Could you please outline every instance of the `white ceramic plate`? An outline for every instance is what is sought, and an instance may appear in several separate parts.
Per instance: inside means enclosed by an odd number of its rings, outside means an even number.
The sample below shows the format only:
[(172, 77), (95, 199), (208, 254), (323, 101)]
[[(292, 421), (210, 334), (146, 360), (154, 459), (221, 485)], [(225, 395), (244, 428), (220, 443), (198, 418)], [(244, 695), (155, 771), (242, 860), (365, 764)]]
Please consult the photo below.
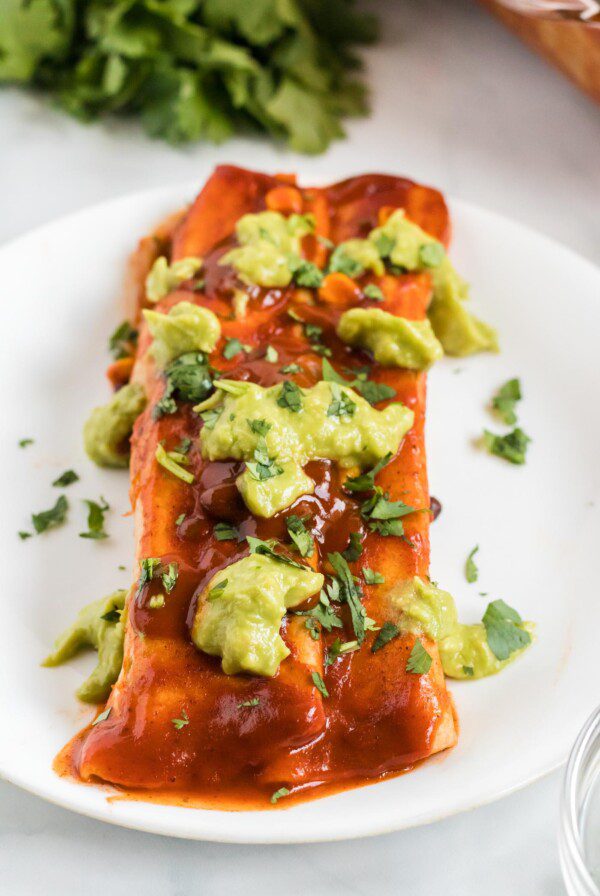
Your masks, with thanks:
[[(163, 834), (219, 841), (269, 843), (337, 839), (373, 834), (432, 821), (500, 797), (553, 769), (563, 761), (577, 730), (598, 699), (600, 528), (600, 367), (597, 348), (600, 331), (600, 273), (570, 251), (510, 221), (459, 202), (452, 203), (455, 237), (452, 256), (472, 283), (475, 307), (500, 329), (503, 353), (439, 363), (430, 376), (428, 439), (431, 490), (443, 503), (443, 513), (432, 528), (432, 577), (454, 593), (464, 621), (480, 620), (487, 601), (500, 596), (537, 624), (537, 642), (527, 654), (497, 678), (451, 685), (461, 720), (459, 747), (405, 776), (277, 812), (225, 812), (188, 809), (109, 799), (111, 789), (79, 785), (56, 777), (50, 767), (56, 751), (91, 717), (91, 710), (75, 703), (73, 692), (93, 660), (88, 656), (55, 670), (38, 666), (56, 636), (84, 603), (130, 581), (133, 546), (131, 520), (122, 516), (128, 509), (128, 474), (95, 469), (82, 452), (80, 430), (89, 408), (105, 400), (106, 338), (123, 316), (117, 302), (126, 254), (155, 221), (193, 196), (197, 184), (124, 197), (47, 225), (0, 250), (3, 292), (3, 349), (0, 360), (2, 507), (1, 524), (3, 609), (0, 630), (0, 772), (9, 780), (57, 804), (106, 821)], [(479, 450), (474, 443), (484, 427), (499, 428), (485, 407), (494, 390), (511, 376), (520, 376), (526, 396), (519, 409), (521, 424), (533, 439), (525, 467), (514, 467)], [(48, 508), (58, 495), (51, 481), (69, 466), (77, 469), (82, 479), (67, 490), (71, 506), (68, 525), (20, 543), (16, 530), (28, 528), (30, 512)], [(113, 508), (106, 518), (111, 538), (100, 544), (78, 538), (85, 519), (84, 497), (96, 499), (103, 494)], [(477, 543), (480, 580), (470, 586), (464, 581), (464, 558)], [(20, 450), (16, 444), (23, 437), (35, 437), (35, 444)]]

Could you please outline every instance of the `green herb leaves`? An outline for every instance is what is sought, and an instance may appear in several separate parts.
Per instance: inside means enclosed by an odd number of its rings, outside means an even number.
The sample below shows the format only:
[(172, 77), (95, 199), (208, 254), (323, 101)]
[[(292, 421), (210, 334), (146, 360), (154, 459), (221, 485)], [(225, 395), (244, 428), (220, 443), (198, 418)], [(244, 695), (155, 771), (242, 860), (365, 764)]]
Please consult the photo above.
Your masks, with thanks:
[(473, 548), (473, 549), (468, 556), (465, 565), (465, 575), (467, 582), (472, 583), (476, 582), (478, 578), (478, 568), (474, 560), (474, 556), (480, 550), (478, 545)]
[(194, 475), (184, 467), (188, 462), (186, 455), (175, 451), (166, 451), (163, 445), (159, 442), (156, 447), (155, 456), (157, 462), (171, 474), (185, 482), (186, 484), (190, 484), (194, 482)]
[(384, 623), (373, 642), (371, 648), (371, 652), (374, 653), (386, 646), (389, 642), (399, 636), (400, 630), (397, 625), (389, 621)]
[(363, 567), (362, 570), (365, 583), (369, 585), (374, 585), (381, 584), (385, 583), (385, 577), (378, 572), (366, 567)]
[(21, 448), (25, 448), (33, 444), (34, 444), (34, 439), (30, 438), (23, 438), (18, 441), (18, 446)]
[(235, 338), (227, 338), (225, 342), (225, 346), (223, 349), (223, 357), (229, 360), (242, 352), (247, 353), (251, 351), (251, 347), (247, 345), (242, 344), (240, 340), (234, 337)]
[(71, 469), (68, 469), (56, 479), (51, 484), (56, 487), (65, 487), (79, 480), (79, 477), (77, 473)]
[(304, 565), (283, 554), (278, 553), (274, 548), (280, 547), (279, 542), (273, 539), (266, 541), (260, 539), (252, 536), (247, 536), (246, 540), (249, 546), (251, 554), (255, 553), (264, 555), (283, 563), (302, 569), (307, 569)]
[(492, 406), (502, 420), (506, 425), (513, 426), (517, 421), (517, 416), (515, 412), (516, 403), (521, 400), (522, 396), (519, 378), (513, 378), (503, 385), (492, 399)]
[(124, 321), (117, 327), (109, 338), (108, 347), (110, 353), (116, 361), (133, 355), (137, 344), (138, 332), (128, 321)]
[(371, 470), (354, 477), (347, 478), (344, 483), (344, 489), (351, 492), (366, 492), (375, 489), (375, 477), (391, 460), (393, 454), (389, 453), (383, 457)]
[(327, 416), (335, 416), (339, 418), (346, 417), (352, 417), (356, 410), (357, 405), (349, 396), (346, 392), (343, 391), (337, 383), (331, 381), (330, 385), (332, 396), (332, 400), (327, 410)]
[(340, 599), (348, 604), (350, 611), (352, 624), (357, 641), (359, 645), (364, 641), (366, 630), (366, 615), (364, 607), (361, 602), (361, 593), (349, 568), (346, 559), (338, 552), (328, 553), (328, 559), (335, 571), (339, 589)]
[(270, 800), (271, 804), (276, 804), (280, 798), (284, 797), (289, 795), (290, 791), (287, 787), (281, 787), (271, 795)]
[(175, 413), (177, 409), (176, 400), (187, 402), (197, 403), (203, 400), (210, 394), (213, 384), (210, 369), (206, 355), (201, 352), (189, 352), (182, 355), (167, 366), (164, 373), (166, 384), (163, 396), (153, 408), (152, 415), (155, 420), (165, 415)]
[(277, 402), (278, 406), (285, 408), (294, 413), (299, 412), (302, 406), (302, 391), (293, 381), (285, 380), (277, 398)]
[(519, 614), (502, 600), (495, 600), (488, 605), (482, 621), (485, 628), (489, 647), (498, 660), (502, 661), (508, 659), (513, 652), (527, 646), (531, 641), (530, 633), (520, 627), (522, 620)]
[(230, 540), (235, 541), (239, 540), (239, 533), (237, 529), (229, 523), (223, 522), (219, 522), (214, 526), (213, 533), (215, 537), (218, 541), (226, 541)]
[(108, 504), (105, 499), (101, 497), (99, 503), (89, 500), (83, 500), (88, 508), (88, 512), (87, 521), (88, 531), (79, 533), (79, 537), (95, 540), (101, 540), (107, 538), (108, 536), (104, 529), (104, 514), (110, 509)]
[(511, 432), (503, 436), (484, 430), (484, 445), (490, 453), (506, 460), (516, 465), (521, 465), (525, 463), (527, 447), (531, 440), (522, 429), (517, 427)]
[(341, 117), (366, 112), (365, 89), (356, 76), (358, 61), (354, 46), (371, 42), (376, 36), (376, 21), (346, 0), (315, 0), (309, 3), (252, 3), (212, 0), (208, 2), (133, 0), (100, 7), (88, 0), (78, 3), (37, 0), (29, 3), (11, 2), (3, 16), (3, 51), (0, 58), (0, 81), (27, 83), (49, 92), (63, 109), (83, 122), (116, 113), (135, 115), (147, 133), (175, 144), (198, 140), (221, 141), (251, 125), (299, 152), (316, 153), (324, 151), (332, 140), (343, 136)]
[(265, 437), (271, 428), (271, 424), (263, 419), (248, 419), (247, 422), (249, 427), (254, 434), (258, 435), (256, 446), (253, 453), (254, 462), (246, 462), (246, 468), (254, 479), (261, 481), (269, 479), (282, 474), (284, 470), (275, 463), (275, 459), (269, 455)]
[(368, 374), (366, 370), (352, 371), (347, 372), (351, 374), (355, 373), (357, 375), (350, 381), (346, 380), (337, 372), (326, 358), (323, 358), (322, 365), (322, 379), (327, 382), (349, 387), (354, 389), (372, 405), (374, 405), (381, 401), (395, 397), (396, 392), (393, 388), (381, 383), (377, 383), (368, 379)]
[(429, 673), (432, 663), (432, 658), (423, 646), (420, 640), (416, 640), (406, 663), (406, 672), (420, 675)]
[(313, 671), (311, 674), (312, 681), (319, 692), (324, 698), (328, 698), (330, 696), (322, 677), (317, 671)]
[(404, 536), (404, 525), (401, 518), (416, 511), (414, 508), (401, 501), (390, 501), (387, 494), (378, 487), (374, 488), (372, 496), (361, 505), (361, 514), (368, 522), (370, 530), (376, 532), (383, 536)]
[(303, 519), (293, 513), (285, 519), (286, 527), (289, 535), (302, 557), (312, 557), (315, 547), (313, 539), (305, 524), (306, 518)]
[(298, 257), (289, 258), (289, 267), (293, 274), (295, 282), (299, 286), (307, 288), (317, 288), (321, 286), (324, 276), (322, 271), (313, 263)]
[(190, 721), (186, 711), (182, 710), (181, 718), (173, 719), (171, 720), (173, 725), (176, 730), (180, 730), (189, 724)]
[(65, 522), (68, 508), (68, 502), (65, 496), (60, 495), (53, 507), (48, 510), (40, 512), (36, 514), (32, 514), (32, 522), (36, 533), (40, 534)]
[(349, 536), (349, 543), (346, 549), (342, 553), (342, 555), (349, 563), (357, 561), (363, 553), (362, 536), (359, 532), (352, 532)]
[(371, 283), (364, 287), (363, 292), (365, 297), (374, 301), (383, 302), (385, 298), (383, 293), (379, 286)]

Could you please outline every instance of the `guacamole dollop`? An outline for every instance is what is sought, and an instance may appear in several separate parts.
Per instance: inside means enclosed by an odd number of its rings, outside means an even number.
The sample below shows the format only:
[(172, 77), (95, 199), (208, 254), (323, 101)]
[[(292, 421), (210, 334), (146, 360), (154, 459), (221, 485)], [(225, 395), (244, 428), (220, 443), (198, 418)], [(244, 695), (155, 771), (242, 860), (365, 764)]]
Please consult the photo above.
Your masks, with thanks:
[(231, 264), (244, 282), (265, 287), (285, 287), (292, 281), (294, 262), (301, 254), (301, 237), (314, 231), (314, 219), (309, 215), (293, 214), (287, 217), (276, 211), (264, 211), (254, 214), (245, 214), (237, 221), (236, 234), (239, 246), (229, 251), (220, 259), (219, 264)]
[(436, 338), (429, 320), (409, 320), (375, 308), (353, 308), (343, 313), (338, 324), (337, 331), (339, 337), (350, 345), (363, 347), (371, 351), (376, 361), (385, 366), (394, 366), (420, 370), (427, 369), (438, 359), (443, 356), (443, 348)]
[(170, 264), (164, 256), (160, 256), (155, 261), (145, 281), (146, 291), (146, 296), (149, 302), (156, 303), (175, 289), (183, 282), (195, 276), (201, 268), (203, 263), (201, 257), (191, 256), (181, 259)]
[(307, 568), (295, 566), (258, 554), (252, 554), (221, 570), (214, 576), (200, 596), (192, 627), (192, 639), (196, 647), (208, 654), (222, 657), (222, 669), (227, 675), (243, 672), (270, 677), (275, 675), (281, 662), (290, 652), (279, 633), (283, 617), (287, 609), (296, 606), (323, 588), (324, 576)]
[(86, 452), (92, 461), (101, 466), (124, 467), (128, 466), (129, 452), (128, 441), (136, 419), (143, 411), (147, 401), (143, 387), (136, 383), (129, 383), (116, 392), (107, 404), (94, 409), (84, 425), (83, 433), (84, 445)]
[(399, 630), (417, 635), (423, 634), (436, 641), (444, 672), (448, 677), (461, 679), (485, 677), (499, 672), (520, 655), (531, 642), (532, 624), (523, 621), (512, 611), (519, 622), (518, 627), (523, 634), (521, 640), (522, 646), (513, 650), (502, 659), (495, 655), (490, 646), (486, 628), (482, 623), (470, 624), (459, 624), (456, 606), (453, 598), (449, 593), (418, 577), (404, 582), (390, 593), (391, 604), (396, 616)]
[[(313, 491), (301, 468), (312, 459), (330, 459), (345, 468), (356, 466), (363, 469), (374, 465), (390, 452), (396, 453), (403, 438), (413, 424), (414, 413), (399, 402), (391, 403), (383, 410), (377, 410), (351, 388), (323, 381), (310, 388), (302, 389), (287, 381), (268, 388), (250, 382), (221, 379), (215, 382), (215, 394), (195, 408), (202, 413), (211, 412), (210, 422), (200, 432), (201, 455), (212, 461), (232, 459), (245, 461), (249, 466), (237, 484), (243, 494), (251, 495), (251, 510), (258, 515), (269, 516), (277, 509), (285, 509), (276, 497), (294, 484), (289, 496), (300, 497), (295, 484), (307, 486), (300, 494)], [(259, 483), (249, 489), (249, 475)]]
[(433, 329), (445, 352), (452, 355), (462, 356), (485, 350), (498, 351), (497, 332), (490, 326), (472, 315), (465, 304), (468, 297), (468, 286), (453, 267), (442, 245), (414, 223), (407, 219), (403, 209), (396, 209), (382, 226), (371, 231), (368, 238), (392, 264), (410, 271), (428, 270), (432, 276), (433, 296), (428, 313)]
[(208, 309), (183, 300), (173, 306), (167, 314), (145, 309), (143, 313), (154, 340), (150, 350), (158, 366), (162, 368), (185, 353), (199, 351), (209, 353), (214, 350), (221, 335), (221, 325), (215, 314)]
[(315, 488), (315, 484), (299, 465), (291, 460), (277, 465), (277, 474), (265, 480), (258, 478), (255, 472), (248, 469), (237, 478), (236, 485), (248, 509), (256, 516), (270, 518), (280, 511), (290, 506), (296, 500), (303, 495), (312, 494)]
[(99, 654), (96, 667), (75, 692), (83, 702), (98, 703), (106, 699), (121, 670), (123, 659), (124, 625), (123, 614), (127, 592), (120, 588), (108, 596), (89, 604), (80, 611), (72, 625), (62, 633), (55, 643), (53, 650), (42, 664), (47, 667), (57, 666), (69, 660), (84, 647), (94, 648)]

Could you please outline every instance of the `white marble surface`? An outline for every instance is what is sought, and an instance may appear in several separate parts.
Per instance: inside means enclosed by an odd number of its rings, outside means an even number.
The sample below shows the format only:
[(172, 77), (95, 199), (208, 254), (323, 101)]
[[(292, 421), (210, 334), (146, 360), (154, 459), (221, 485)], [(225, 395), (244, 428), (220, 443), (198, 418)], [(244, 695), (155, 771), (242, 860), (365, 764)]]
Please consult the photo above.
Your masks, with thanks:
[[(419, 0), (391, 3), (379, 5), (385, 22), (383, 42), (369, 52), (369, 74), (375, 91), (373, 117), (349, 125), (350, 140), (336, 144), (324, 158), (301, 158), (256, 141), (237, 140), (219, 148), (200, 146), (176, 150), (145, 139), (132, 125), (117, 123), (83, 127), (50, 109), (45, 102), (13, 90), (0, 93), (0, 242), (57, 216), (116, 195), (166, 183), (195, 179), (201, 167), (225, 160), (268, 169), (302, 169), (307, 179), (377, 169), (401, 172), (440, 187), (449, 193), (513, 217), (552, 236), (596, 262), (600, 261), (599, 169), (600, 117), (594, 106), (468, 1)], [(556, 773), (503, 801), (428, 827), (358, 842), (291, 847), (239, 847), (178, 841), (105, 826), (54, 807), (7, 784), (0, 784), (0, 891), (15, 896), (56, 893), (167, 896), (243, 889), (246, 894), (411, 894), (415, 896), (446, 893), (473, 896), (515, 893), (553, 895), (563, 893), (555, 843), (561, 775)]]

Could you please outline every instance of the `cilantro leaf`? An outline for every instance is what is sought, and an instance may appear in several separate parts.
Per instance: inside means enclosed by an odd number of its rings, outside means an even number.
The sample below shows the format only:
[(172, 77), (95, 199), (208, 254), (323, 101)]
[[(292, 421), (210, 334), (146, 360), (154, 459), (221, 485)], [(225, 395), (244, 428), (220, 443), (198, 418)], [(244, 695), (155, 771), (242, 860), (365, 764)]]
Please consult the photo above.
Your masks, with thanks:
[(279, 355), (276, 349), (272, 346), (268, 345), (266, 349), (265, 356), (265, 360), (272, 364), (277, 363), (279, 359)]
[(371, 470), (354, 477), (348, 477), (344, 483), (344, 489), (353, 492), (364, 492), (372, 490), (375, 486), (374, 478), (390, 461), (392, 457), (391, 451), (375, 465)]
[(289, 795), (290, 791), (287, 787), (281, 787), (271, 795), (270, 800), (271, 804), (276, 804), (280, 798), (284, 797)]
[(168, 365), (164, 372), (166, 383), (163, 395), (153, 409), (152, 415), (154, 419), (176, 412), (177, 408), (176, 399), (185, 402), (197, 403), (205, 399), (212, 391), (213, 383), (207, 357), (203, 352), (189, 352), (182, 355)]
[(163, 586), (167, 593), (171, 593), (177, 583), (178, 575), (178, 563), (170, 563), (167, 570), (161, 574), (161, 578)]
[(289, 380), (285, 380), (277, 398), (277, 402), (278, 406), (285, 408), (294, 413), (299, 412), (302, 406), (302, 393), (297, 384)]
[(219, 522), (214, 526), (213, 533), (215, 537), (218, 541), (237, 540), (239, 539), (239, 533), (237, 529), (230, 524), (223, 522)]
[(387, 621), (383, 625), (379, 631), (371, 647), (371, 652), (374, 653), (386, 646), (389, 642), (397, 637), (400, 633), (398, 626), (391, 622)]
[(245, 701), (238, 703), (238, 708), (250, 708), (258, 706), (260, 703), (260, 697), (256, 697)]
[(79, 480), (79, 477), (77, 473), (71, 469), (68, 469), (56, 479), (51, 484), (56, 487), (65, 487)]
[(372, 283), (365, 286), (363, 290), (363, 293), (366, 298), (376, 301), (381, 302), (385, 300), (385, 297), (380, 287)]
[(359, 381), (354, 384), (354, 388), (372, 405), (374, 405), (381, 401), (396, 397), (396, 390), (384, 383), (379, 383), (369, 380)]
[(342, 390), (337, 383), (332, 382), (330, 385), (332, 396), (332, 400), (327, 410), (327, 416), (346, 417), (352, 417), (356, 410), (357, 405), (350, 397), (347, 393)]
[(87, 499), (83, 501), (88, 507), (88, 514), (87, 521), (88, 531), (79, 533), (79, 537), (96, 540), (101, 540), (107, 538), (108, 536), (104, 529), (104, 516), (106, 511), (110, 509), (108, 504), (105, 499), (101, 497), (99, 503)]
[(227, 338), (225, 346), (223, 349), (223, 357), (229, 360), (242, 352), (247, 353), (251, 351), (251, 346), (242, 344), (239, 339), (234, 337), (235, 338)]
[(278, 542), (274, 539), (265, 541), (253, 536), (247, 536), (246, 539), (248, 543), (251, 554), (259, 554), (271, 557), (273, 559), (300, 569), (307, 569), (304, 565), (283, 554), (276, 552), (275, 548), (280, 546)]
[[(253, 453), (254, 462), (246, 462), (246, 467), (253, 478), (259, 481), (263, 481), (283, 474), (283, 468), (277, 465), (274, 458), (269, 455), (266, 442), (264, 436), (260, 435), (257, 441), (255, 449)], [(252, 429), (252, 424), (263, 424), (270, 428), (270, 424), (265, 424), (265, 421), (248, 421)]]
[(296, 363), (291, 363), (284, 366), (279, 371), (286, 374), (296, 374), (302, 371), (301, 366)]
[(315, 547), (313, 539), (310, 533), (305, 526), (305, 520), (294, 514), (292, 514), (285, 519), (288, 534), (293, 541), (302, 557), (312, 557)]
[(420, 640), (416, 640), (406, 663), (406, 672), (420, 675), (428, 673), (432, 664), (432, 657), (423, 646)]
[(322, 271), (313, 263), (301, 258), (295, 257), (290, 259), (289, 266), (293, 274), (296, 284), (302, 287), (311, 288), (317, 288), (321, 286), (324, 276)]
[(361, 593), (348, 566), (346, 559), (338, 552), (328, 553), (328, 559), (335, 571), (340, 591), (340, 599), (348, 604), (350, 609), (351, 619), (355, 635), (359, 645), (364, 641), (366, 630), (366, 615), (364, 607), (361, 602)]
[(328, 698), (330, 696), (322, 677), (317, 671), (313, 671), (311, 674), (312, 681), (317, 689), (324, 698)]
[(34, 444), (34, 439), (30, 438), (23, 438), (19, 440), (18, 444), (20, 448), (24, 448), (29, 446), (30, 445)]
[(180, 730), (184, 727), (188, 725), (190, 720), (185, 710), (182, 710), (181, 718), (173, 719), (171, 721), (176, 730)]
[(342, 556), (349, 562), (354, 562), (359, 559), (363, 552), (362, 537), (360, 533), (356, 532), (352, 532), (349, 536), (349, 543), (346, 549), (342, 552)]
[(385, 577), (380, 573), (367, 567), (363, 567), (362, 570), (364, 579), (366, 584), (376, 585), (385, 583)]
[(492, 406), (502, 420), (507, 425), (514, 425), (517, 421), (517, 416), (515, 410), (516, 403), (521, 400), (522, 396), (519, 378), (513, 378), (502, 385), (492, 400)]
[(68, 501), (64, 495), (60, 495), (57, 500), (54, 506), (48, 510), (40, 512), (36, 514), (32, 514), (32, 523), (36, 533), (40, 534), (65, 522), (68, 508)]
[(482, 620), (485, 629), (489, 647), (498, 660), (502, 661), (508, 659), (513, 652), (527, 646), (531, 641), (531, 635), (520, 626), (522, 622), (520, 615), (502, 600), (495, 600), (488, 605)]
[(467, 582), (472, 583), (476, 582), (478, 578), (478, 568), (474, 560), (474, 555), (480, 550), (478, 545), (473, 548), (473, 549), (468, 556), (465, 565), (465, 575)]
[(527, 447), (531, 439), (519, 428), (515, 428), (513, 431), (503, 436), (484, 430), (484, 445), (490, 453), (506, 460), (516, 465), (521, 465), (525, 463)]
[(329, 271), (342, 273), (352, 278), (360, 277), (364, 272), (364, 267), (360, 262), (346, 253), (342, 246), (338, 246), (331, 255), (329, 262)]
[(112, 708), (108, 707), (94, 719), (92, 723), (92, 727), (93, 727), (108, 719), (111, 713)]
[(120, 323), (109, 338), (108, 347), (110, 353), (116, 361), (133, 355), (137, 344), (138, 332), (127, 320)]

